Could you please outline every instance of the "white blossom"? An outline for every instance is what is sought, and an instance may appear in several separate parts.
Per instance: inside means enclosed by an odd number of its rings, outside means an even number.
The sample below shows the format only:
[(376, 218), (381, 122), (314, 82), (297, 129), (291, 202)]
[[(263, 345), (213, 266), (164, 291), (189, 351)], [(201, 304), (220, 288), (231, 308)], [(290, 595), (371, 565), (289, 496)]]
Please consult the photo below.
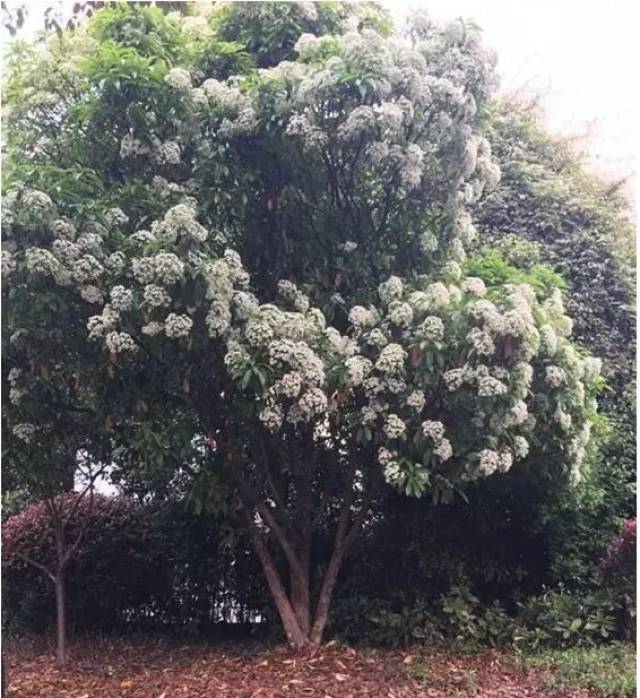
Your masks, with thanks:
[(425, 403), (425, 399), (423, 391), (419, 390), (415, 390), (407, 396), (406, 402), (409, 407), (417, 413), (420, 413), (424, 407)]
[(34, 425), (30, 423), (20, 423), (13, 426), (12, 432), (16, 437), (28, 444), (32, 442), (35, 437), (36, 433), (36, 429)]
[(428, 420), (421, 423), (421, 429), (424, 437), (432, 440), (435, 444), (439, 444), (444, 437), (445, 429), (443, 422), (432, 420)]
[(164, 323), (156, 321), (152, 321), (142, 326), (141, 331), (144, 334), (150, 336), (155, 336), (159, 334), (164, 332)]
[(143, 295), (145, 303), (152, 307), (161, 307), (168, 306), (171, 302), (171, 297), (163, 287), (152, 284), (147, 284), (144, 289)]
[(514, 451), (517, 459), (525, 459), (529, 452), (529, 444), (526, 438), (522, 436), (518, 435), (514, 439)]
[(361, 385), (366, 377), (370, 372), (372, 368), (372, 362), (365, 358), (360, 356), (354, 356), (348, 358), (345, 362), (345, 367), (347, 370), (348, 375), (347, 384), (351, 387), (356, 387)]
[(108, 225), (115, 227), (122, 226), (129, 222), (129, 218), (120, 207), (115, 207), (109, 209), (105, 214), (105, 218)]
[(131, 289), (127, 289), (121, 285), (117, 285), (111, 289), (110, 296), (111, 305), (115, 311), (127, 311), (131, 309), (133, 301), (133, 293)]
[(478, 328), (473, 328), (468, 334), (466, 339), (474, 348), (477, 354), (483, 356), (490, 356), (494, 354), (496, 349), (495, 345), (491, 336), (487, 333)]
[(602, 371), (602, 361), (600, 358), (592, 357), (588, 357), (584, 359), (583, 367), (584, 365), (584, 374), (585, 378), (590, 379), (594, 378), (600, 375)]
[(406, 431), (406, 424), (398, 415), (394, 414), (387, 415), (383, 429), (388, 438), (393, 439), (397, 439), (403, 436)]
[(407, 353), (401, 345), (394, 343), (390, 343), (382, 349), (378, 358), (375, 363), (375, 368), (383, 373), (392, 374), (396, 374), (401, 373), (404, 369), (404, 363), (407, 356)]
[(157, 143), (154, 149), (154, 158), (159, 165), (178, 165), (181, 161), (181, 150), (179, 145), (174, 140)]
[(507, 386), (499, 380), (491, 376), (487, 375), (479, 378), (478, 381), (478, 395), (489, 397), (506, 394), (508, 391)]
[(325, 412), (327, 408), (327, 398), (324, 392), (318, 388), (311, 388), (304, 393), (298, 402), (298, 405), (304, 417), (307, 421), (313, 417), (321, 414)]
[(558, 387), (564, 382), (566, 377), (563, 369), (557, 366), (547, 366), (545, 372), (545, 382), (552, 387)]
[(386, 466), (397, 458), (397, 453), (388, 449), (384, 447), (381, 447), (378, 452), (378, 460), (381, 465)]
[(166, 74), (164, 79), (167, 84), (174, 88), (183, 91), (187, 91), (192, 88), (191, 77), (188, 71), (182, 68), (174, 67)]
[(384, 305), (388, 305), (392, 302), (401, 298), (404, 288), (402, 280), (398, 277), (392, 275), (388, 280), (379, 285), (378, 289), (379, 297)]
[(136, 350), (137, 346), (133, 338), (128, 334), (123, 332), (113, 331), (107, 334), (105, 338), (105, 342), (108, 349), (111, 353), (116, 354), (134, 351)]
[(277, 405), (271, 405), (263, 408), (259, 413), (259, 419), (269, 431), (274, 432), (278, 431), (282, 424), (284, 415), (281, 407)]
[(45, 193), (39, 190), (28, 189), (23, 192), (21, 204), (28, 209), (34, 209), (37, 211), (45, 211), (50, 209), (53, 207), (53, 203), (50, 197)]
[(103, 293), (97, 286), (91, 285), (80, 286), (80, 296), (87, 302), (91, 304), (99, 304), (103, 303), (104, 299)]
[(482, 279), (475, 277), (466, 277), (461, 284), (461, 288), (465, 293), (469, 293), (477, 297), (482, 298), (486, 293), (486, 287)]
[(447, 438), (443, 438), (437, 445), (434, 450), (434, 454), (439, 457), (442, 462), (446, 461), (450, 459), (453, 455), (453, 451), (451, 443)]
[(388, 319), (394, 324), (403, 327), (409, 327), (413, 321), (413, 310), (409, 304), (398, 301), (393, 301), (389, 304), (388, 311)]
[(193, 326), (193, 322), (191, 318), (185, 315), (170, 313), (166, 318), (164, 323), (165, 333), (167, 337), (176, 339), (188, 336)]

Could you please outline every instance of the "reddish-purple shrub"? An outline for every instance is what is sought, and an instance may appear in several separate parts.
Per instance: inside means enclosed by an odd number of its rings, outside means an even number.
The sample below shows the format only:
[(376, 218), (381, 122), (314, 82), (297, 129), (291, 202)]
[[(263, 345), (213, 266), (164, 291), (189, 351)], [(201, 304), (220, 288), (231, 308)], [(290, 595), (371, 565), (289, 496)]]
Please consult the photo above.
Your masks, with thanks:
[[(67, 572), (67, 608), (71, 626), (100, 627), (117, 623), (122, 612), (145, 603), (163, 590), (166, 578), (162, 540), (152, 511), (125, 497), (85, 496), (79, 502), (77, 493), (67, 493), (56, 498), (55, 503), (61, 513), (58, 518), (65, 521), (65, 538), (69, 544), (83, 531), (81, 542), (70, 559)], [(47, 500), (32, 504), (8, 519), (2, 525), (2, 549), (3, 603), (5, 618), (10, 624), (38, 631), (51, 624), (55, 616), (52, 584), (45, 574), (26, 561), (25, 556), (51, 569), (55, 569), (56, 553), (52, 514)]]
[(617, 536), (611, 542), (601, 563), (601, 570), (603, 578), (606, 584), (619, 594), (621, 607), (623, 612), (621, 622), (624, 631), (628, 639), (635, 638), (636, 598), (636, 518), (631, 518), (624, 521)]
[(610, 544), (601, 564), (601, 569), (605, 580), (611, 585), (635, 588), (636, 562), (636, 518), (624, 520), (618, 534)]

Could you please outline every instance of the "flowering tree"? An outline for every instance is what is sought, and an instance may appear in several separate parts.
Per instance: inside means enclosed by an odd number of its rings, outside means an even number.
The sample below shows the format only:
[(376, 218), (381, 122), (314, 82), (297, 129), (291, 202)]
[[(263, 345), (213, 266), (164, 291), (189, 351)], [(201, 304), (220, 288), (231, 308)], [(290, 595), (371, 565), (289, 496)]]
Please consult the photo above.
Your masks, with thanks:
[[(442, 29), (418, 15), (402, 41), (370, 28), (372, 18), (346, 12), (337, 34), (302, 34), (295, 45), (296, 59), (266, 66), (255, 46), (223, 44), (224, 13), (213, 18), (166, 16), (157, 10), (121, 7), (98, 12), (85, 31), (51, 40), (48, 50), (22, 60), (9, 78), (10, 184), (5, 199), (5, 281), (35, 289), (45, 281), (62, 303), (81, 303), (83, 310), (71, 323), (85, 332), (86, 353), (98, 350), (105, 390), (119, 398), (110, 423), (114, 461), (126, 476), (162, 467), (171, 476), (186, 474), (201, 497), (233, 499), (241, 510), (290, 644), (320, 643), (338, 575), (346, 551), (366, 521), (372, 499), (384, 486), (446, 502), (465, 481), (505, 472), (535, 449), (576, 479), (589, 442), (600, 361), (583, 356), (570, 341), (571, 322), (552, 283), (510, 283), (467, 273), (475, 231), (466, 208), (499, 183), (499, 171), (476, 127), (494, 83), (493, 56), (483, 48), (474, 29), (458, 21)], [(333, 552), (318, 588), (312, 588), (310, 574), (313, 534), (321, 522), (335, 522)], [(315, 3), (291, 3), (289, 12), (314, 19)], [(233, 68), (244, 73), (229, 78), (229, 63), (211, 60), (214, 52), (234, 55)], [(287, 575), (279, 568), (270, 540), (285, 558)]]

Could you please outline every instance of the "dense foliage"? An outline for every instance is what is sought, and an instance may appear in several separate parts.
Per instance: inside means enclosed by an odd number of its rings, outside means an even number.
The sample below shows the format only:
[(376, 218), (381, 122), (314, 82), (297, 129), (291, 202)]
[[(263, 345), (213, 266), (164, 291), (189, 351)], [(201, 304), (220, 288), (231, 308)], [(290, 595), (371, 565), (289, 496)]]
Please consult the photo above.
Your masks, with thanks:
[(9, 392), (5, 426), (11, 453), (24, 455), (30, 469), (11, 455), (10, 469), (35, 481), (61, 460), (46, 444), (62, 444), (114, 463), (113, 478), (136, 495), (187, 499), (200, 509), (226, 511), (234, 522), (240, 509), (291, 642), (320, 641), (342, 557), (364, 524), (370, 541), (393, 511), (383, 509), (401, 493), (451, 502), (455, 492), (494, 497), (482, 479), (518, 467), (545, 480), (540, 499), (557, 489), (557, 474), (577, 483), (590, 441), (601, 362), (573, 343), (559, 277), (541, 265), (529, 268), (495, 252), (477, 253), (472, 213), (501, 179), (486, 133), (494, 61), (473, 28), (458, 21), (442, 29), (417, 15), (405, 43), (389, 37), (385, 17), (367, 4), (237, 3), (218, 7), (210, 16), (164, 15), (161, 10), (121, 4), (101, 11), (81, 30), (50, 38), (45, 47), (16, 47), (6, 84), (7, 150), (3, 232), (3, 299), (9, 312), (3, 331)]

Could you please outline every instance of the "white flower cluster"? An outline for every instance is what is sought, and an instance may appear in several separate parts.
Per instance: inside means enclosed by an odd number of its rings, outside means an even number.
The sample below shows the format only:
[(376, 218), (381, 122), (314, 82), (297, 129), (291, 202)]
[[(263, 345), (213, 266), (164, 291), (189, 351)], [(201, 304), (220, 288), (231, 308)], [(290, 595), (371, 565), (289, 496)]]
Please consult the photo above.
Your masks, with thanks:
[(294, 283), (283, 279), (278, 282), (278, 292), (282, 298), (286, 301), (298, 312), (305, 313), (309, 308), (309, 301), (306, 295), (301, 292)]
[(116, 354), (135, 351), (137, 346), (133, 338), (129, 334), (124, 332), (113, 331), (106, 334), (105, 341), (106, 346), (111, 353)]
[(169, 140), (167, 141), (154, 143), (153, 154), (156, 163), (160, 165), (178, 165), (181, 161), (181, 148), (177, 142)]
[(445, 428), (442, 422), (434, 420), (428, 420), (421, 423), (421, 427), (422, 433), (425, 438), (430, 440), (434, 446), (434, 454), (443, 462), (449, 460), (453, 455), (453, 449), (450, 440), (444, 437), (445, 432)]
[(137, 139), (130, 134), (126, 134), (122, 139), (120, 145), (120, 157), (124, 160), (133, 159), (147, 155), (149, 152), (149, 148), (138, 139)]
[(321, 150), (327, 146), (328, 138), (326, 134), (319, 128), (313, 124), (305, 114), (295, 114), (290, 117), (286, 130), (287, 135), (300, 141), (304, 150), (312, 153)]
[(165, 243), (174, 243), (181, 238), (192, 239), (198, 242), (205, 242), (208, 236), (208, 230), (196, 220), (196, 211), (192, 206), (185, 204), (178, 204), (167, 211), (162, 221), (154, 223), (151, 230), (153, 237), (152, 239), (157, 239)]
[(25, 253), (25, 263), (27, 271), (34, 274), (54, 275), (60, 269), (60, 263), (50, 251), (42, 248), (33, 247), (27, 249)]
[(363, 384), (365, 378), (368, 376), (372, 369), (372, 362), (361, 356), (357, 355), (352, 357), (347, 358), (345, 362), (345, 367), (348, 373), (347, 384), (350, 387), (357, 387)]
[(496, 472), (506, 472), (511, 468), (513, 461), (513, 456), (511, 452), (506, 450), (500, 452), (490, 449), (483, 449), (479, 455), (479, 462), (476, 471), (472, 473), (472, 477), (485, 477), (493, 474)]
[(356, 327), (363, 328), (368, 327), (376, 323), (377, 317), (375, 313), (365, 307), (357, 305), (351, 308), (348, 317), (349, 322)]
[(557, 388), (565, 382), (566, 375), (564, 370), (560, 367), (551, 365), (553, 366), (547, 366), (545, 370), (545, 382), (552, 387)]
[(36, 433), (36, 429), (34, 425), (30, 423), (20, 423), (13, 426), (12, 432), (15, 436), (26, 443), (30, 443), (34, 440)]
[(53, 206), (53, 202), (47, 194), (39, 190), (27, 189), (22, 194), (21, 204), (27, 209), (34, 209), (37, 211), (49, 211)]
[(405, 362), (407, 353), (401, 345), (396, 343), (391, 343), (383, 347), (375, 363), (375, 368), (380, 372), (391, 375), (396, 375), (404, 372)]
[(475, 277), (468, 277), (463, 280), (461, 287), (463, 292), (471, 294), (479, 298), (483, 297), (486, 293), (486, 287), (482, 279)]
[(410, 327), (413, 321), (413, 310), (409, 304), (398, 301), (393, 301), (389, 304), (388, 311), (388, 319), (394, 324), (401, 327)]
[(100, 304), (104, 302), (104, 296), (101, 290), (97, 286), (89, 284), (80, 287), (80, 296), (87, 302), (91, 304)]
[(112, 288), (110, 293), (111, 307), (116, 311), (127, 311), (131, 309), (133, 301), (133, 293), (131, 289), (126, 289), (124, 286), (118, 285)]
[(444, 335), (444, 324), (441, 318), (434, 316), (427, 316), (419, 327), (418, 330), (419, 335), (430, 341), (438, 341), (442, 339)]
[(492, 397), (506, 394), (509, 391), (506, 385), (495, 377), (488, 375), (483, 375), (478, 378), (478, 395), (485, 397)]
[(422, 434), (427, 438), (429, 438), (435, 442), (433, 443), (439, 443), (444, 438), (445, 430), (444, 424), (440, 421), (428, 420), (421, 423)]
[(192, 86), (191, 77), (188, 71), (174, 66), (166, 75), (164, 79), (166, 83), (177, 90), (186, 91), (190, 90)]
[(144, 302), (151, 307), (164, 307), (170, 305), (171, 301), (171, 297), (163, 287), (152, 284), (144, 286), (143, 298), (144, 296)]
[(379, 296), (382, 303), (387, 306), (391, 303), (400, 299), (403, 295), (404, 287), (402, 280), (398, 277), (392, 275), (388, 280), (379, 285), (378, 290)]
[(189, 336), (193, 325), (193, 320), (188, 316), (171, 313), (165, 318), (164, 327), (166, 336), (173, 339), (183, 338)]
[(160, 252), (151, 257), (135, 258), (132, 261), (132, 271), (135, 278), (140, 284), (149, 284), (153, 282), (167, 286), (173, 285), (182, 279), (184, 274), (184, 264), (175, 254), (167, 252)]
[(406, 402), (407, 406), (417, 413), (421, 413), (425, 405), (426, 400), (423, 391), (419, 390), (415, 390), (407, 396)]
[(406, 424), (397, 414), (389, 414), (386, 418), (383, 429), (388, 438), (393, 440), (403, 437), (406, 432)]
[(119, 227), (125, 225), (129, 222), (129, 218), (120, 207), (115, 207), (108, 210), (105, 215), (105, 219), (108, 225), (114, 227)]
[(480, 356), (492, 356), (495, 352), (496, 348), (491, 335), (477, 327), (473, 327), (467, 336), (467, 340), (473, 347), (476, 353)]

